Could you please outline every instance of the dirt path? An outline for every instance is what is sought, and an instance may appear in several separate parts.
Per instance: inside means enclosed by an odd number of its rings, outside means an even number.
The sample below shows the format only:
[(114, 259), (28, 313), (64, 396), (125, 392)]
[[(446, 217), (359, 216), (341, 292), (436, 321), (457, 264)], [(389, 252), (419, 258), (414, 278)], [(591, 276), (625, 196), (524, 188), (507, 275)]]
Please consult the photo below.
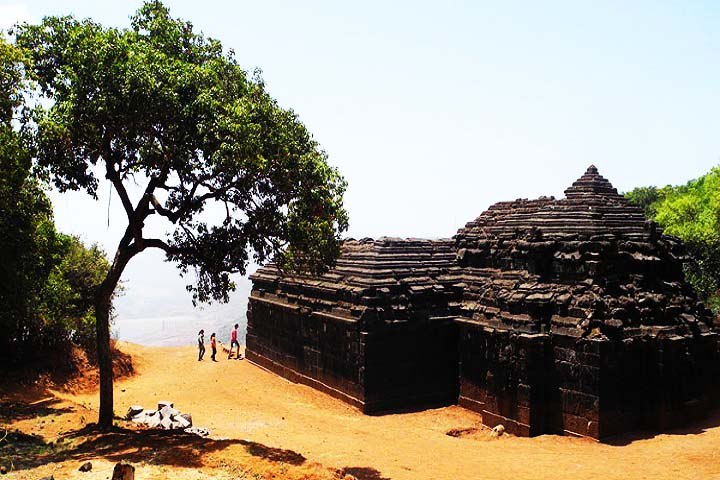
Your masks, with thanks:
[[(545, 436), (530, 439), (505, 436), (499, 439), (491, 439), (487, 430), (479, 429), (479, 416), (456, 406), (412, 413), (366, 416), (338, 401), (305, 386), (290, 383), (245, 361), (228, 360), (221, 355), (218, 362), (197, 362), (194, 348), (149, 348), (126, 344), (121, 347), (133, 356), (139, 374), (116, 384), (116, 412), (123, 414), (129, 405), (153, 406), (158, 400), (170, 399), (180, 411), (191, 413), (195, 424), (209, 428), (214, 437), (223, 437), (238, 443), (241, 449), (229, 444), (213, 450), (212, 465), (235, 460), (247, 451), (263, 449), (264, 457), (282, 465), (307, 465), (307, 478), (337, 469), (350, 473), (359, 479), (390, 479), (397, 480), (478, 478), (531, 479), (549, 478), (556, 479), (720, 479), (720, 413), (701, 424), (667, 434), (618, 438), (612, 445), (565, 437)], [(83, 404), (94, 410), (97, 405), (97, 393), (77, 395), (56, 393), (62, 399)], [(465, 432), (456, 438), (445, 433), (453, 429)], [(195, 460), (198, 466), (205, 463), (201, 454)]]

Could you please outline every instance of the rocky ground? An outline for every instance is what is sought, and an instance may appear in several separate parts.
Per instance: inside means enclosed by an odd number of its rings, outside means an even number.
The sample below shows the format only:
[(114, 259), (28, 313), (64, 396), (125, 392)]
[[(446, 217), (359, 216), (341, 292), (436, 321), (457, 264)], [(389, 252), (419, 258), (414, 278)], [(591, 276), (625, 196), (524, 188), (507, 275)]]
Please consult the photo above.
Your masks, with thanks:
[[(0, 466), (10, 470), (1, 479), (38, 479), (51, 475), (56, 479), (110, 479), (114, 465), (121, 460), (136, 466), (135, 479), (324, 479), (395, 480), (480, 478), (625, 479), (629, 478), (720, 479), (720, 411), (702, 422), (664, 434), (641, 432), (602, 444), (587, 440), (547, 435), (530, 439), (494, 434), (480, 426), (480, 416), (457, 407), (367, 417), (342, 403), (305, 386), (293, 384), (246, 362), (218, 355), (218, 362), (198, 362), (193, 347), (151, 348), (122, 343), (121, 349), (132, 356), (135, 374), (117, 381), (115, 392), (117, 427), (108, 433), (97, 432), (92, 425), (96, 418), (97, 396), (91, 382), (74, 381), (70, 389), (35, 387), (13, 388), (0, 380)], [(172, 400), (179, 411), (191, 414), (194, 426), (210, 430), (207, 438), (179, 431), (148, 430), (144, 426), (120, 419), (131, 405), (155, 406), (161, 400)], [(88, 460), (93, 468), (86, 472), (77, 471)]]

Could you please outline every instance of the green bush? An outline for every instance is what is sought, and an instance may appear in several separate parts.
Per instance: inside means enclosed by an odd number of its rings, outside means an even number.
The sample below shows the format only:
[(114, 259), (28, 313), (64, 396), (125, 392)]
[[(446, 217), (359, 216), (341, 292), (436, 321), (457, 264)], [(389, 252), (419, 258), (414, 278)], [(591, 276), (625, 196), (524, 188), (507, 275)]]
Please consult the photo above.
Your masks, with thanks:
[(32, 173), (32, 146), (25, 131), (15, 128), (17, 117), (22, 114), (23, 90), (26, 86), (19, 66), (20, 52), (0, 38), (0, 358), (14, 362), (24, 361), (32, 357), (46, 354), (48, 349), (63, 348), (75, 343), (91, 351), (94, 347), (94, 290), (106, 275), (109, 265), (104, 253), (96, 246), (86, 247), (78, 238), (61, 234), (56, 231), (51, 203), (44, 190), (43, 182)]
[(692, 284), (699, 296), (716, 314), (720, 314), (720, 167), (715, 167), (705, 175), (684, 185), (659, 188), (653, 187), (640, 187), (626, 193), (626, 197), (633, 203), (644, 209), (647, 216), (657, 222), (667, 234), (675, 236), (683, 240), (690, 258), (685, 265), (686, 278)]

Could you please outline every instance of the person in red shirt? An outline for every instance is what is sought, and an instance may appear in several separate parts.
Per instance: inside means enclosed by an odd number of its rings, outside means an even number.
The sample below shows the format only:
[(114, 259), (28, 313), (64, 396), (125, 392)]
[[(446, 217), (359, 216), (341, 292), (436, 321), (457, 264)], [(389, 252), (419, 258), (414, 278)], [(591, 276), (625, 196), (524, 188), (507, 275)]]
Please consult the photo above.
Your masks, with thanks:
[(211, 347), (212, 351), (211, 358), (213, 362), (217, 362), (216, 357), (216, 351), (217, 353), (216, 344), (216, 336), (214, 332), (211, 335), (210, 339)]
[(230, 359), (232, 355), (234, 346), (237, 346), (237, 352), (236, 359), (240, 360), (242, 357), (240, 353), (240, 346), (238, 341), (237, 336), (239, 325), (235, 324), (233, 329), (231, 332), (231, 344), (229, 352), (228, 359)]

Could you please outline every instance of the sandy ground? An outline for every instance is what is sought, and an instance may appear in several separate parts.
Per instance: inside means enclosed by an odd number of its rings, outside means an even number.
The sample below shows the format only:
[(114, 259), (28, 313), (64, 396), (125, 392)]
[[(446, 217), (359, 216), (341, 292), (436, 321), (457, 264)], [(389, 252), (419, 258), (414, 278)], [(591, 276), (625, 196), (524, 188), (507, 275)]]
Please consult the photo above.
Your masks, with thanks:
[[(131, 404), (152, 407), (160, 400), (172, 400), (178, 410), (191, 413), (195, 424), (211, 429), (213, 441), (125, 431), (113, 437), (95, 437), (76, 430), (95, 419), (97, 392), (73, 394), (56, 391), (39, 402), (51, 402), (53, 412), (13, 417), (5, 422), (27, 434), (39, 435), (46, 441), (64, 442), (73, 446), (29, 463), (8, 478), (36, 478), (52, 473), (57, 478), (106, 479), (115, 461), (126, 459), (137, 465), (136, 478), (222, 478), (245, 479), (278, 478), (351, 478), (375, 480), (390, 479), (398, 480), (479, 478), (508, 479), (720, 479), (720, 411), (699, 424), (662, 434), (642, 433), (614, 439), (610, 444), (558, 436), (492, 438), (488, 431), (480, 427), (480, 416), (455, 406), (418, 412), (366, 416), (341, 402), (305, 386), (293, 384), (246, 361), (229, 360), (219, 354), (219, 362), (197, 361), (194, 347), (162, 348), (122, 344), (121, 349), (133, 356), (137, 375), (117, 382), (115, 392), (116, 412), (122, 415)], [(86, 459), (93, 461), (93, 472), (80, 474), (76, 468)], [(459, 437), (446, 434), (451, 430), (460, 431)]]

